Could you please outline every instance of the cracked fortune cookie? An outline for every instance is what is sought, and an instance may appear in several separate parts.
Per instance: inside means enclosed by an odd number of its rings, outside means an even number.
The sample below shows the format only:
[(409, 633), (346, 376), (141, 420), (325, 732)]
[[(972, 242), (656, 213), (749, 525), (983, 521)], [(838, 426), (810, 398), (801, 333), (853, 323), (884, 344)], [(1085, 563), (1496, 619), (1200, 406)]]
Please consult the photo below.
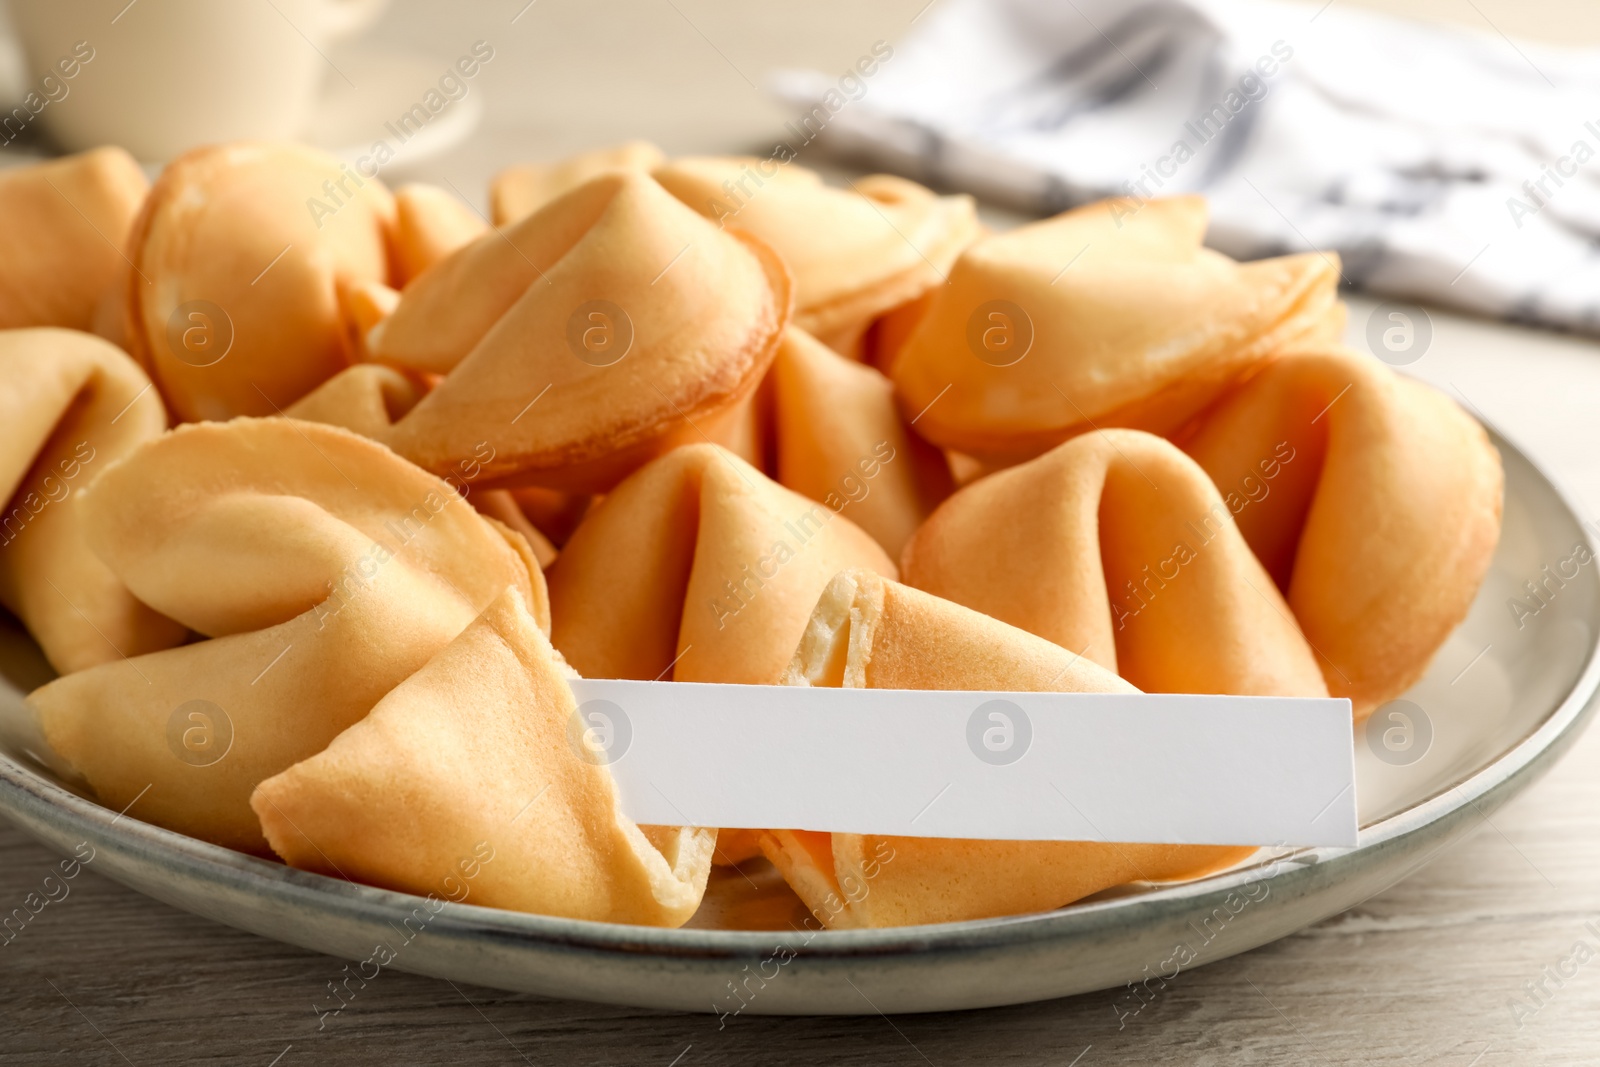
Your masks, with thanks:
[(549, 572), (554, 646), (585, 677), (654, 679), (668, 675), (676, 680), (772, 684), (787, 665), (818, 593), (838, 570), (860, 566), (893, 576), (895, 566), (877, 543), (848, 519), (777, 484), (723, 448), (701, 444), (676, 449), (636, 472), (590, 510)]
[[(924, 838), (774, 829), (761, 837), (761, 848), (812, 913), (829, 928), (844, 929), (962, 921), (1048, 910), (1129, 881), (1190, 879), (1238, 863), (1256, 851), (1250, 847)], [(1088, 692), (1133, 692), (1133, 687), (1112, 673), (1062, 647), (967, 608), (864, 571), (842, 571), (824, 589), (784, 678), (785, 684), (852, 688)]]

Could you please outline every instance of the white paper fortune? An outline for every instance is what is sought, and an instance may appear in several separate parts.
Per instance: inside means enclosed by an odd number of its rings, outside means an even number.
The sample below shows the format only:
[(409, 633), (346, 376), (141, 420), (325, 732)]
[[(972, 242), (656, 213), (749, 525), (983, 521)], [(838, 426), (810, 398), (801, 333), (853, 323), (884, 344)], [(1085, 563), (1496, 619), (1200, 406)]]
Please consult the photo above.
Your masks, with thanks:
[(1357, 830), (1351, 704), (1346, 699), (1157, 694), (1101, 694), (870, 690), (615, 680), (574, 680), (579, 707), (568, 736), (586, 757), (610, 765), (626, 813), (638, 823), (739, 828), (780, 828), (925, 837), (1300, 846), (1355, 846)]

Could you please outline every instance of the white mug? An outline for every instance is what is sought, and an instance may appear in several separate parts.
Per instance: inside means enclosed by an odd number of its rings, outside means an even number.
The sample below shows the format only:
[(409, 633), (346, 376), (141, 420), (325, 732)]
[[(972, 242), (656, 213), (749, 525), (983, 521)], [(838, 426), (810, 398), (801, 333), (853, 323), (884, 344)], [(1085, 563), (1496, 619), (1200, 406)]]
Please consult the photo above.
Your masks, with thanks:
[(10, 15), (29, 67), (28, 93), (21, 107), (0, 115), (0, 144), (15, 139), (26, 125), (37, 123), (63, 148), (76, 151), (104, 144), (120, 144), (143, 161), (162, 162), (195, 145), (240, 139), (292, 138), (304, 126), (322, 78), (341, 76), (326, 55), (329, 44), (365, 29), (382, 12), (387, 0), (10, 0)]

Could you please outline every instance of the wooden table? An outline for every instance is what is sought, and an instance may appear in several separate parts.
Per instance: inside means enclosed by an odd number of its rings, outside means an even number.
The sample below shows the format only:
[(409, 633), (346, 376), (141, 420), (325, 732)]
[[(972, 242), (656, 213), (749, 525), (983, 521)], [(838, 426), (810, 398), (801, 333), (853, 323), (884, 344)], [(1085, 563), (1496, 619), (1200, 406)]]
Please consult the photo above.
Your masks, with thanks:
[[(982, 1013), (833, 1019), (687, 1016), (546, 1000), (388, 972), (320, 1033), (312, 1004), (341, 963), (213, 924), (146, 899), (90, 872), (0, 951), (0, 1064), (318, 1063), (587, 1064), (813, 1063), (829, 1059), (939, 1065), (968, 1061), (1091, 1066), (1146, 1063), (1475, 1065), (1600, 1063), (1600, 935), (1585, 924), (1600, 920), (1600, 734), (1591, 733), (1545, 780), (1415, 877), (1352, 911), (1262, 949), (1186, 973), (1120, 1031), (1111, 992)], [(788, 64), (841, 69), (878, 39), (900, 36), (924, 0), (894, 0), (859, 10), (844, 1), (776, 5), (644, 0), (600, 9), (552, 0), (429, 5), (401, 3), (379, 35), (448, 60), (482, 38), (497, 49), (477, 87), (489, 105), (488, 121), (472, 142), (418, 174), (481, 198), (489, 174), (511, 160), (546, 157), (631, 136), (651, 137), (673, 152), (759, 148), (783, 119), (757, 86), (765, 70)], [(1600, 493), (1600, 352), (1595, 344), (1435, 314), (1433, 348), (1411, 370), (1471, 402), (1564, 481), (1592, 520)], [(1600, 40), (1595, 8), (1480, 0), (1458, 17), (1488, 16), (1512, 32)], [(0, 824), (0, 911), (40, 888), (54, 857)], [(1582, 941), (1596, 957), (1560, 983), (1545, 977)], [(1360, 342), (1372, 301), (1352, 301), (1352, 337)], [(1536, 1011), (1525, 984), (1544, 983)], [(1418, 11), (1449, 5), (1413, 0)]]

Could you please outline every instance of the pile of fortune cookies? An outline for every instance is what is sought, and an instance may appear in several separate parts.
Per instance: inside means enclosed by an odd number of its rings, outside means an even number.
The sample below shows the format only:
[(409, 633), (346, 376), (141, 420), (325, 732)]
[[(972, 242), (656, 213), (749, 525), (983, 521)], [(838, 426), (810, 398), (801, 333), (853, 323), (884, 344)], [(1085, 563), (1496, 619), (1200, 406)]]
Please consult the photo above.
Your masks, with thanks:
[[(1473, 600), (1499, 538), (1503, 470), (1484, 429), (1447, 397), (1343, 346), (1338, 258), (1316, 252), (1242, 263), (1203, 247), (1207, 210), (1199, 197), (1091, 204), (999, 234), (979, 223), (973, 201), (884, 175), (831, 187), (806, 168), (737, 158), (672, 158), (638, 142), (498, 175), (487, 220), (453, 193), (419, 183), (392, 191), (326, 154), (293, 144), (245, 143), (195, 149), (149, 180), (126, 152), (110, 147), (0, 172), (0, 600), (25, 626), (59, 676), (28, 696), (31, 749), (103, 806), (200, 840), (374, 886), (426, 894), (482, 841), (495, 850), (474, 881), (472, 903), (561, 917), (672, 927), (697, 912), (712, 867), (768, 859), (805, 905), (834, 929), (937, 923), (1049, 910), (1121, 883), (1189, 879), (1242, 862), (1251, 848), (930, 838), (637, 825), (621, 811), (610, 769), (572, 746), (573, 677), (903, 689), (1191, 693), (1349, 698), (1358, 721), (1415, 683)], [(188, 707), (226, 721), (226, 751), (195, 756)]]

